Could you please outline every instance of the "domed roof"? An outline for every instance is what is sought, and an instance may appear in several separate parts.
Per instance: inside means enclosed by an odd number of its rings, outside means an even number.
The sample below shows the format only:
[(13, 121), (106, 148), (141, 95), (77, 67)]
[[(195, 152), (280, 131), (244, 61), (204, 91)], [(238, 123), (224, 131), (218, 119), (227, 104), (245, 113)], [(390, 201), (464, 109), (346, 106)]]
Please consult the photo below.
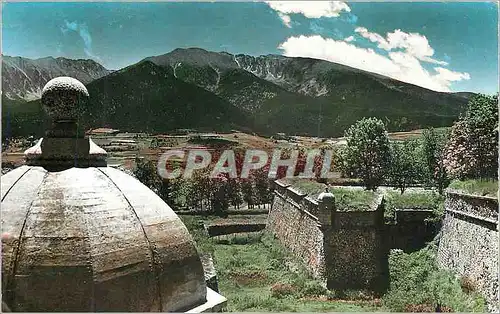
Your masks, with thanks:
[(326, 187), (324, 192), (320, 193), (318, 196), (318, 200), (321, 201), (326, 200), (330, 200), (335, 199), (334, 195), (329, 191), (328, 187)]
[[(106, 166), (105, 160), (106, 152), (87, 139), (75, 137), (75, 120), (78, 114), (73, 111), (86, 91), (73, 79), (65, 79), (65, 89), (51, 80), (44, 89), (43, 98), (44, 107), (50, 107), (55, 123), (44, 138), (26, 152), (27, 164), (5, 174), (1, 177), (2, 251), (2, 288), (3, 300), (14, 311), (34, 312), (53, 311), (85, 312), (92, 311), (151, 312), (158, 311), (182, 311), (196, 308), (207, 301), (207, 291), (202, 264), (191, 237), (181, 220), (163, 200), (136, 179), (116, 169)], [(67, 99), (60, 95), (70, 95)]]

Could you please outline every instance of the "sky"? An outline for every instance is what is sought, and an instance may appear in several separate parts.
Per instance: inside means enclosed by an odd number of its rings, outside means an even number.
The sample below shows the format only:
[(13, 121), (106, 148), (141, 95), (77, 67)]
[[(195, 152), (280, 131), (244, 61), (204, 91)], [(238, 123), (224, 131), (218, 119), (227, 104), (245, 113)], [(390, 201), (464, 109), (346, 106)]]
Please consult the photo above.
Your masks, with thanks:
[(451, 92), (466, 91), (494, 94), (498, 92), (498, 6), (496, 2), (364, 2), (316, 1), (277, 1), (255, 2), (152, 2), (132, 3), (102, 2), (60, 3), (14, 2), (2, 4), (2, 53), (6, 55), (38, 58), (50, 56), (57, 57), (93, 59), (109, 69), (119, 69), (137, 62), (149, 56), (165, 54), (176, 48), (198, 47), (213, 51), (224, 51), (235, 54), (263, 55), (274, 54), (322, 59), (377, 73), (437, 91)]

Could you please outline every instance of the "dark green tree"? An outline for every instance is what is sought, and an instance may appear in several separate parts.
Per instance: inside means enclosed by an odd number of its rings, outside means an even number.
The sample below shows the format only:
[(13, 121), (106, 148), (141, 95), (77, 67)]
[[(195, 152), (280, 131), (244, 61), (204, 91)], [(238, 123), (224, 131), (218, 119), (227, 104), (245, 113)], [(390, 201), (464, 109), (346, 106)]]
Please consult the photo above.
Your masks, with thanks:
[(135, 162), (136, 166), (133, 172), (134, 175), (138, 180), (156, 193), (158, 193), (159, 188), (160, 184), (160, 178), (157, 172), (157, 170), (153, 162), (144, 158), (136, 157)]
[(441, 195), (450, 182), (449, 178), (444, 165), (444, 151), (446, 143), (448, 139), (448, 132), (437, 133), (434, 129), (431, 128), (423, 131), (422, 138), (422, 151), (424, 180), (427, 185), (437, 187)]
[(344, 167), (351, 177), (360, 178), (368, 190), (375, 190), (383, 182), (390, 160), (390, 146), (387, 132), (382, 121), (376, 118), (364, 118), (353, 125), (346, 131), (345, 135), (347, 143), (343, 160)]
[(393, 142), (391, 145), (391, 161), (389, 171), (389, 176), (391, 181), (401, 192), (402, 195), (407, 187), (418, 182), (422, 176), (422, 167), (420, 147), (419, 143), (414, 140), (409, 140), (402, 142)]

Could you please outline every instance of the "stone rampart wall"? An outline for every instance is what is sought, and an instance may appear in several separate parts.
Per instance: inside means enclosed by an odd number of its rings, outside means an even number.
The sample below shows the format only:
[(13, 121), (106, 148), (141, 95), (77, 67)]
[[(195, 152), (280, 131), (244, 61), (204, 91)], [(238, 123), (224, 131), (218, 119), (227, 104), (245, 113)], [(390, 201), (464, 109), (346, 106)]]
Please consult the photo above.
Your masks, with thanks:
[(499, 275), (498, 271), (499, 263), (498, 201), (496, 198), (477, 196), (448, 191), (446, 196), (445, 207), (445, 215), (441, 231), (438, 249), (438, 264), (442, 267), (453, 271), (459, 276), (472, 282), (487, 299), (491, 311), (499, 312)]
[(319, 279), (331, 288), (343, 289), (356, 288), (368, 288), (377, 282), (384, 271), (383, 260), (384, 253), (382, 232), (383, 218), (382, 197), (378, 198), (374, 205), (374, 210), (361, 212), (345, 212), (333, 211), (326, 213), (320, 203), (281, 183), (276, 181), (274, 202), (270, 211), (266, 228), (273, 233), (288, 250), (305, 264), (313, 276)]
[(269, 214), (266, 228), (276, 236), (283, 246), (287, 248), (290, 252), (301, 260), (315, 278), (324, 279), (324, 266), (323, 233), (319, 226), (318, 218), (307, 211), (301, 204), (303, 201), (307, 202), (309, 201), (300, 198), (298, 193), (283, 186), (276, 185), (275, 195), (271, 210)]

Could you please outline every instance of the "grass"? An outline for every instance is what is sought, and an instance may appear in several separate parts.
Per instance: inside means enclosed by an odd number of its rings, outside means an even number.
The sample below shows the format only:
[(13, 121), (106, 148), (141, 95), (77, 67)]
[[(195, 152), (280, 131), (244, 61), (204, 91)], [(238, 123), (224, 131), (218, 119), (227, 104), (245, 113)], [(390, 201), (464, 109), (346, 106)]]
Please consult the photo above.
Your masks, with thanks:
[[(335, 202), (338, 211), (367, 211), (372, 209), (373, 202), (375, 201), (377, 194), (372, 191), (369, 191), (361, 189), (337, 188), (331, 188), (327, 189), (335, 196)], [(306, 194), (316, 200), (320, 193), (325, 192), (326, 185), (313, 180), (293, 178), (291, 179), (281, 180), (284, 182), (291, 185), (292, 188)]]
[[(272, 235), (262, 232), (235, 236), (229, 240), (219, 241), (209, 238), (203, 232), (202, 224), (204, 220), (218, 219), (214, 217), (180, 216), (197, 242), (198, 250), (212, 254), (217, 271), (220, 293), (228, 299), (227, 311), (250, 312), (264, 311), (269, 312), (337, 312), (386, 311), (411, 312), (420, 311), (435, 312), (438, 305), (443, 311), (468, 312), (482, 312), (486, 310), (484, 298), (474, 289), (474, 284), (467, 278), (459, 280), (450, 272), (439, 269), (435, 261), (436, 247), (435, 242), (420, 251), (410, 253), (404, 253), (398, 250), (392, 251), (389, 257), (389, 265), (390, 287), (387, 293), (379, 300), (359, 291), (351, 291), (340, 297), (336, 297), (335, 292), (326, 290), (320, 282), (311, 278), (301, 264), (294, 262), (294, 258), (282, 247)], [(402, 198), (395, 198), (394, 204), (404, 205), (409, 204), (411, 199), (418, 199), (421, 205), (430, 204), (429, 199), (414, 195)]]
[(484, 298), (478, 293), (470, 289), (470, 285), (466, 286), (460, 281), (450, 272), (439, 269), (435, 261), (436, 249), (435, 245), (432, 244), (427, 247), (419, 251), (411, 253), (404, 253), (400, 251), (392, 251), (389, 257), (390, 281), (390, 289), (382, 298), (383, 304), (395, 311), (401, 312), (418, 311), (415, 309), (425, 309), (428, 311), (435, 312), (438, 305), (443, 309), (450, 310), (457, 312), (483, 312), (486, 310)]
[(366, 211), (373, 210), (373, 204), (376, 198), (377, 194), (372, 191), (362, 190), (361, 189), (353, 190), (345, 188), (330, 188), (329, 190), (335, 197), (335, 202), (337, 210), (342, 211)]
[(464, 181), (456, 180), (452, 181), (449, 186), (450, 189), (456, 190), (471, 194), (485, 196), (498, 197), (498, 180), (494, 179), (480, 179), (478, 180), (462, 180)]
[(202, 219), (211, 219), (210, 217), (180, 216), (197, 242), (198, 250), (212, 254), (217, 271), (220, 293), (228, 299), (227, 311), (260, 311), (281, 312), (285, 311), (294, 312), (332, 312), (369, 311), (384, 310), (372, 300), (355, 300), (347, 301), (327, 299), (327, 295), (332, 295), (316, 280), (312, 279), (301, 265), (293, 262), (294, 261), (272, 235), (262, 232), (236, 236), (229, 241), (218, 241), (207, 237), (203, 232), (201, 225)]
[(426, 209), (433, 210), (435, 219), (440, 219), (444, 211), (444, 198), (437, 193), (429, 191), (421, 192), (422, 191), (414, 192), (407, 191), (403, 194), (394, 191), (390, 191), (386, 193), (385, 202), (385, 209), (384, 216), (387, 222), (394, 222), (396, 209)]

